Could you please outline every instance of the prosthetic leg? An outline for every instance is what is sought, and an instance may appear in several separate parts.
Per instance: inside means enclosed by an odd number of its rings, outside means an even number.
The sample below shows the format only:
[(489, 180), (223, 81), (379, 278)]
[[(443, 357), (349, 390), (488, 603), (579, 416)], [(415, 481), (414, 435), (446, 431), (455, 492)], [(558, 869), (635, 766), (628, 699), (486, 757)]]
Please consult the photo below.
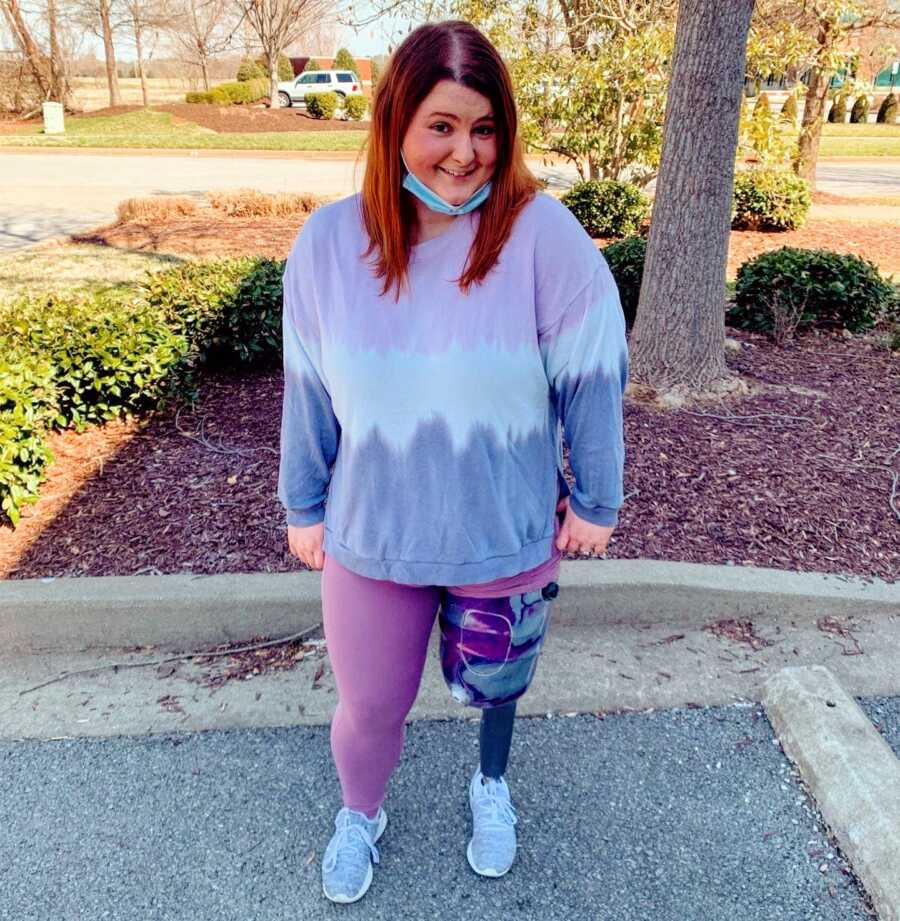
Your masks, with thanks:
[(439, 619), (441, 633), (440, 652), (443, 675), (454, 699), (482, 710), (480, 736), (482, 773), (487, 777), (499, 778), (506, 769), (517, 701), (528, 689), (535, 673), (540, 652), (550, 619), (551, 603), (558, 595), (559, 585), (551, 581), (539, 591), (494, 598), (476, 598), (444, 592)]

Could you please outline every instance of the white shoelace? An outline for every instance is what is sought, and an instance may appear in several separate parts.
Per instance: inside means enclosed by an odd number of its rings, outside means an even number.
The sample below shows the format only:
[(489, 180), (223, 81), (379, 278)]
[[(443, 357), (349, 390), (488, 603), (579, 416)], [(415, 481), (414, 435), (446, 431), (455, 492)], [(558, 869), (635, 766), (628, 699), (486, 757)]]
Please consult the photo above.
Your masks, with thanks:
[(379, 864), (379, 854), (377, 848), (361, 824), (352, 824), (350, 816), (345, 814), (340, 818), (336, 836), (332, 841), (329, 847), (329, 851), (323, 862), (323, 867), (328, 873), (336, 867), (338, 856), (342, 853), (346, 853), (352, 856), (356, 856), (358, 851), (352, 839), (354, 833), (367, 847), (374, 863)]
[(499, 789), (493, 789), (486, 784), (482, 788), (481, 795), (475, 794), (475, 804), (478, 811), (478, 820), (479, 829), (490, 830), (502, 830), (517, 823), (517, 816), (514, 808), (509, 800), (500, 795)]

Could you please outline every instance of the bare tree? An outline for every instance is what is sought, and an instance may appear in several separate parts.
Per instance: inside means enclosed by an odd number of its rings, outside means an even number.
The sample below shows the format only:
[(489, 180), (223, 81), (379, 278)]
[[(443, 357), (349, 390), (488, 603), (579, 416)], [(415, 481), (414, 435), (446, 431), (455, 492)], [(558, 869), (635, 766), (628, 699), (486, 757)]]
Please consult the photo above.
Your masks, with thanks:
[(58, 35), (58, 18), (55, 0), (46, 0), (46, 6), (40, 12), (45, 15), (48, 29), (46, 40), (49, 47), (49, 55), (35, 35), (19, 0), (0, 0), (0, 10), (14, 40), (22, 53), (43, 99), (61, 102), (66, 108), (71, 108), (71, 89), (68, 77), (68, 71)]
[(227, 51), (232, 45), (239, 23), (238, 15), (233, 6), (232, 0), (172, 0), (169, 10), (169, 27), (167, 31), (175, 47), (185, 59), (200, 69), (204, 90), (210, 90), (209, 64), (211, 59)]
[(242, 20), (249, 24), (259, 44), (270, 77), (270, 105), (278, 106), (278, 86), (277, 63), (279, 55), (290, 45), (301, 37), (318, 21), (328, 16), (331, 7), (323, 0), (233, 0), (241, 14)]
[(158, 0), (122, 0), (125, 9), (131, 21), (131, 27), (135, 43), (136, 67), (141, 84), (143, 104), (147, 108), (150, 104), (145, 65), (145, 39), (148, 32), (161, 29), (168, 23), (168, 11), (163, 3)]
[(659, 389), (680, 388), (697, 391), (728, 386), (729, 373), (724, 360), (724, 288), (741, 96), (745, 70), (746, 44), (754, 0), (680, 0), (676, 30), (676, 41), (665, 116), (663, 148), (638, 310), (631, 340), (633, 380)]
[(70, 14), (74, 22), (86, 31), (91, 32), (102, 40), (104, 51), (104, 63), (109, 95), (109, 106), (122, 105), (122, 100), (119, 83), (115, 44), (115, 36), (127, 23), (127, 19), (123, 18), (124, 10), (121, 5), (121, 0), (72, 0), (70, 7)]

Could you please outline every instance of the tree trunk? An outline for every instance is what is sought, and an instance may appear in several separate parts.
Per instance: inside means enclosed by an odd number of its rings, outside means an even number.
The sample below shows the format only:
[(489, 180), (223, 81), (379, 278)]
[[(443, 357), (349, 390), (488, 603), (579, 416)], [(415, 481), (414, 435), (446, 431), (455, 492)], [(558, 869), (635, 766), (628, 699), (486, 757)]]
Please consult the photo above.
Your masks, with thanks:
[(99, 14), (102, 28), (106, 69), (109, 93), (109, 106), (117, 106), (122, 104), (121, 96), (118, 79), (110, 19), (110, 0), (100, 0), (99, 7)]
[(794, 169), (797, 174), (808, 182), (811, 190), (815, 191), (815, 176), (818, 153), (824, 119), (825, 103), (831, 75), (816, 65), (811, 69), (808, 90), (806, 94), (797, 152), (794, 162)]
[(279, 104), (278, 97), (278, 73), (277, 69), (278, 53), (272, 53), (268, 58), (268, 62), (270, 81), (270, 108), (277, 108)]
[(132, 7), (133, 26), (134, 30), (136, 50), (136, 62), (141, 85), (143, 104), (146, 109), (150, 104), (143, 57), (142, 34), (143, 29), (141, 21), (137, 11), (137, 7)]
[(202, 79), (205, 92), (209, 92), (210, 88), (207, 57), (204, 50), (200, 49), (199, 57)]
[(672, 72), (666, 107), (662, 155), (638, 310), (631, 340), (631, 378), (659, 389), (681, 386), (693, 390), (704, 390), (731, 377), (724, 360), (724, 294), (738, 128), (749, 24), (755, 0), (682, 0), (679, 7)]

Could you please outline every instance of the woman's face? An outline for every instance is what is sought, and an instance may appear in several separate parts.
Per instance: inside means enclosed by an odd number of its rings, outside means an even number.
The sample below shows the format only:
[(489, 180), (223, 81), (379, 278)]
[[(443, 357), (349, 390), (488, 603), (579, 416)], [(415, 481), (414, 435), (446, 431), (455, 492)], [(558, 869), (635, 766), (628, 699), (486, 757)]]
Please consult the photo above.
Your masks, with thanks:
[(479, 188), (492, 177), (497, 157), (497, 144), (491, 102), (478, 92), (449, 80), (444, 80), (437, 83), (415, 112), (402, 143), (402, 152), (409, 170), (435, 193), (452, 205), (462, 204)]

